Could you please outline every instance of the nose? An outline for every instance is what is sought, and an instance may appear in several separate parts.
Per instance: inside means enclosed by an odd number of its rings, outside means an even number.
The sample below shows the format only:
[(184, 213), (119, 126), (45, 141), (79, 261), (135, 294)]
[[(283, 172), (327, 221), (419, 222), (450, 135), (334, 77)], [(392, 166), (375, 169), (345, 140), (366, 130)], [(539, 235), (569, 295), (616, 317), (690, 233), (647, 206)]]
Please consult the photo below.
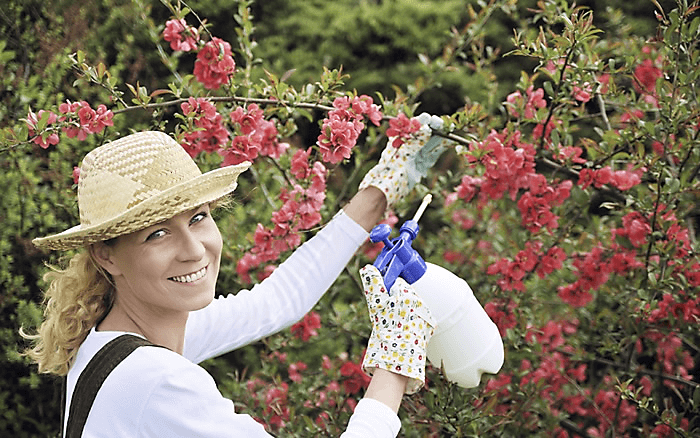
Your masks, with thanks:
[(182, 261), (199, 261), (204, 257), (206, 250), (203, 240), (199, 234), (189, 229), (183, 229), (181, 235), (180, 250), (178, 253), (178, 258)]

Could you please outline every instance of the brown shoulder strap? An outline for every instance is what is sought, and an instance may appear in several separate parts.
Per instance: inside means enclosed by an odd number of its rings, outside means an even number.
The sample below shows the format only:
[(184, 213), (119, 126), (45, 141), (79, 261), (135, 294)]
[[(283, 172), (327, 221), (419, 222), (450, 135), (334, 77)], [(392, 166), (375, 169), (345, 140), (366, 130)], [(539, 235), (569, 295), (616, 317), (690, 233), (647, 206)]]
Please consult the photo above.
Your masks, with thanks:
[(128, 334), (124, 334), (114, 339), (101, 348), (90, 361), (79, 377), (74, 390), (71, 402), (65, 438), (80, 438), (89, 413), (98, 392), (104, 381), (115, 367), (138, 347), (143, 346), (156, 346), (156, 345), (140, 337)]

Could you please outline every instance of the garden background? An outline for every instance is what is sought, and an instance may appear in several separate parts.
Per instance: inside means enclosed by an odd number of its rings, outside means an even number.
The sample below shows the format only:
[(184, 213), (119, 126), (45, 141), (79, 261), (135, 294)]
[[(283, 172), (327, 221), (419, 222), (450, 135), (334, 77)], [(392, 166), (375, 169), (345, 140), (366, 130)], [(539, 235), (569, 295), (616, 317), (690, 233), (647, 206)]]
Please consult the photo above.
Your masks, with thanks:
[[(434, 132), (455, 142), (419, 186), (386, 218), (391, 225), (411, 217), (424, 193), (433, 193), (435, 199), (421, 220), (422, 229), (415, 245), (426, 258), (464, 277), (501, 331), (507, 355), (500, 374), (483, 378), (480, 388), (464, 389), (449, 384), (431, 366), (426, 389), (404, 400), (402, 437), (529, 436), (583, 437), (696, 436), (700, 433), (699, 337), (700, 115), (698, 103), (700, 22), (696, 2), (556, 1), (262, 0), (149, 1), (145, 0), (54, 1), (8, 0), (0, 7), (0, 180), (2, 205), (0, 235), (0, 436), (55, 437), (59, 421), (59, 379), (38, 373), (18, 352), (28, 346), (17, 333), (21, 325), (30, 330), (40, 322), (44, 262), (58, 263), (58, 255), (34, 249), (30, 240), (77, 224), (74, 173), (81, 157), (95, 146), (135, 130), (164, 129), (184, 144), (205, 170), (246, 158), (256, 163), (242, 178), (233, 205), (218, 218), (226, 243), (219, 292), (234, 292), (258, 282), (345, 203), (387, 143), (387, 131), (404, 136), (411, 130), (406, 118), (426, 111), (443, 117), (444, 127)], [(278, 436), (338, 436), (368, 381), (358, 369), (370, 329), (356, 271), (377, 254), (377, 246), (366, 245), (316, 308), (292, 329), (204, 364), (239, 411), (252, 414)], [(214, 50), (219, 62), (232, 60), (218, 76), (202, 71), (201, 55)], [(183, 20), (189, 30), (175, 28), (172, 19)]]

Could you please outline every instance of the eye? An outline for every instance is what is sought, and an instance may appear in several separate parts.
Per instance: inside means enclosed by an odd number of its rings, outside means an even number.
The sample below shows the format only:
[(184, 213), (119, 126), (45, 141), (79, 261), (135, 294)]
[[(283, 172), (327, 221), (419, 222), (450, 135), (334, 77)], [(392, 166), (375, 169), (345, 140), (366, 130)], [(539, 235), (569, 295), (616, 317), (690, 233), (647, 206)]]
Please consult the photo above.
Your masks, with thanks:
[(200, 222), (205, 219), (209, 216), (208, 212), (204, 211), (200, 211), (191, 218), (190, 223), (191, 225)]
[(147, 236), (145, 240), (148, 241), (149, 241), (163, 237), (166, 233), (166, 231), (162, 229), (160, 229), (151, 233)]

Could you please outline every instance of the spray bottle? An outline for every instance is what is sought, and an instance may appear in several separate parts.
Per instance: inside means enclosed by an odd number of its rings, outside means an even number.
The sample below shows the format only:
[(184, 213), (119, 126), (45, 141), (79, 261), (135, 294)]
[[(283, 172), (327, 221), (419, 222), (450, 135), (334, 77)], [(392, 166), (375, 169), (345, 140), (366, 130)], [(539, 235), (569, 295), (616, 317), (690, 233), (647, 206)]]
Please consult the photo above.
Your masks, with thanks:
[(478, 387), (482, 373), (497, 373), (503, 364), (504, 354), (502, 340), (498, 329), (475, 297), (467, 282), (446, 269), (431, 263), (426, 263), (411, 245), (419, 231), (418, 220), (433, 197), (428, 193), (412, 220), (408, 220), (400, 227), (400, 236), (390, 241), (391, 227), (386, 224), (377, 225), (370, 233), (370, 241), (375, 242), (384, 242), (384, 247), (373, 264), (383, 276), (386, 287), (389, 291), (399, 276), (413, 286), (416, 292), (428, 307), (436, 321), (437, 325), (427, 347), (427, 357), (431, 364), (442, 368), (447, 379), (464, 388)]

